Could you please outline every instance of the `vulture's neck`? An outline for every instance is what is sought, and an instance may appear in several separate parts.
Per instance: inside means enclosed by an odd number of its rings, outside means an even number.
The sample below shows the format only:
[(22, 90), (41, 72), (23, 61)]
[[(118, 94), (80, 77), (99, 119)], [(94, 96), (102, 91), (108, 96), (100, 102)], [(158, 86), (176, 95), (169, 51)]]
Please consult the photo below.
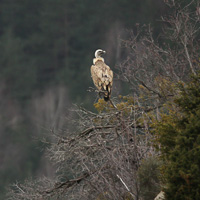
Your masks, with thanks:
[(104, 62), (104, 58), (100, 57), (96, 57), (98, 58), (94, 58), (93, 61), (94, 66), (97, 61), (101, 61)]

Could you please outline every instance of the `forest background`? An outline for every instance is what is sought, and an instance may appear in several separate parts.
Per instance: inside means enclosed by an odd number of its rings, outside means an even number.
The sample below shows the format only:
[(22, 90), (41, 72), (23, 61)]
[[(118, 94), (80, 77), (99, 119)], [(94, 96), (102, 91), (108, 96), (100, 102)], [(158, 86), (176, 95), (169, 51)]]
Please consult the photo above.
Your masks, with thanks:
[[(82, 105), (90, 110), (94, 110), (93, 104), (96, 102), (96, 95), (88, 91), (88, 88), (93, 85), (90, 75), (90, 69), (95, 50), (101, 48), (107, 51), (105, 58), (107, 64), (116, 72), (116, 66), (120, 64), (127, 55), (126, 49), (121, 45), (121, 41), (126, 40), (130, 35), (130, 30), (135, 31), (139, 25), (147, 24), (153, 24), (155, 37), (161, 33), (160, 17), (168, 12), (168, 8), (162, 0), (125, 0), (93, 1), (87, 0), (83, 1), (79, 0), (75, 1), (71, 0), (22, 0), (18, 1), (10, 0), (0, 0), (0, 103), (0, 175), (0, 199), (4, 199), (5, 192), (5, 188), (10, 184), (17, 181), (22, 181), (29, 177), (53, 176), (54, 172), (53, 167), (44, 156), (43, 145), (40, 141), (44, 137), (48, 137), (52, 131), (63, 130), (70, 127), (70, 122), (66, 123), (66, 119), (71, 115), (70, 109), (73, 104)], [(129, 89), (115, 77), (113, 92), (113, 96), (130, 94)]]

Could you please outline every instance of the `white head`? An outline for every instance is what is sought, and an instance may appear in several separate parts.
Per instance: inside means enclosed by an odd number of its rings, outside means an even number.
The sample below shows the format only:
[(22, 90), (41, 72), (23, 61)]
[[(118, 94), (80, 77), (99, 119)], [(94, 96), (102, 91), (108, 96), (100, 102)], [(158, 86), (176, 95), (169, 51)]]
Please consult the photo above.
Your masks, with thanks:
[(95, 52), (95, 57), (98, 58), (102, 56), (102, 55), (106, 53), (107, 52), (101, 49), (97, 49)]

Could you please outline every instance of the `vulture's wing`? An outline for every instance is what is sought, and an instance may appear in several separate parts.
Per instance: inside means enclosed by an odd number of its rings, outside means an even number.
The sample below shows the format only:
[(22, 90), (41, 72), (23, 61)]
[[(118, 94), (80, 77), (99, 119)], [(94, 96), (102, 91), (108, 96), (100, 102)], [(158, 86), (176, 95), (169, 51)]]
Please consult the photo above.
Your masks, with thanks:
[(103, 79), (105, 79), (105, 83), (108, 89), (106, 89), (110, 92), (108, 93), (111, 93), (111, 91), (113, 83), (113, 72), (110, 68), (110, 67), (105, 64), (104, 63), (105, 67), (105, 75), (104, 73), (105, 78)]
[(100, 69), (97, 69), (99, 68), (95, 65), (92, 65), (91, 68), (91, 76), (93, 80), (94, 84), (97, 88), (99, 90), (103, 89), (102, 88), (102, 84), (101, 81), (102, 73)]

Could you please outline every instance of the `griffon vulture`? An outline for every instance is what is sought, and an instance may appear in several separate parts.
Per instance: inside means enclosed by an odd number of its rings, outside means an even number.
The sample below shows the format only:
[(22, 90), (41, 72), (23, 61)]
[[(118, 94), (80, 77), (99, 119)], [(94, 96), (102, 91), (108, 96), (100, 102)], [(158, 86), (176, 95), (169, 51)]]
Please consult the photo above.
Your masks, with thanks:
[(105, 102), (106, 100), (107, 102), (110, 98), (112, 88), (113, 80), (113, 71), (110, 69), (111, 68), (104, 63), (104, 58), (101, 57), (102, 55), (106, 53), (107, 52), (100, 49), (99, 49), (95, 51), (95, 57), (93, 60), (93, 64), (91, 67), (91, 76), (93, 80), (94, 84), (99, 91), (100, 94), (103, 93)]

